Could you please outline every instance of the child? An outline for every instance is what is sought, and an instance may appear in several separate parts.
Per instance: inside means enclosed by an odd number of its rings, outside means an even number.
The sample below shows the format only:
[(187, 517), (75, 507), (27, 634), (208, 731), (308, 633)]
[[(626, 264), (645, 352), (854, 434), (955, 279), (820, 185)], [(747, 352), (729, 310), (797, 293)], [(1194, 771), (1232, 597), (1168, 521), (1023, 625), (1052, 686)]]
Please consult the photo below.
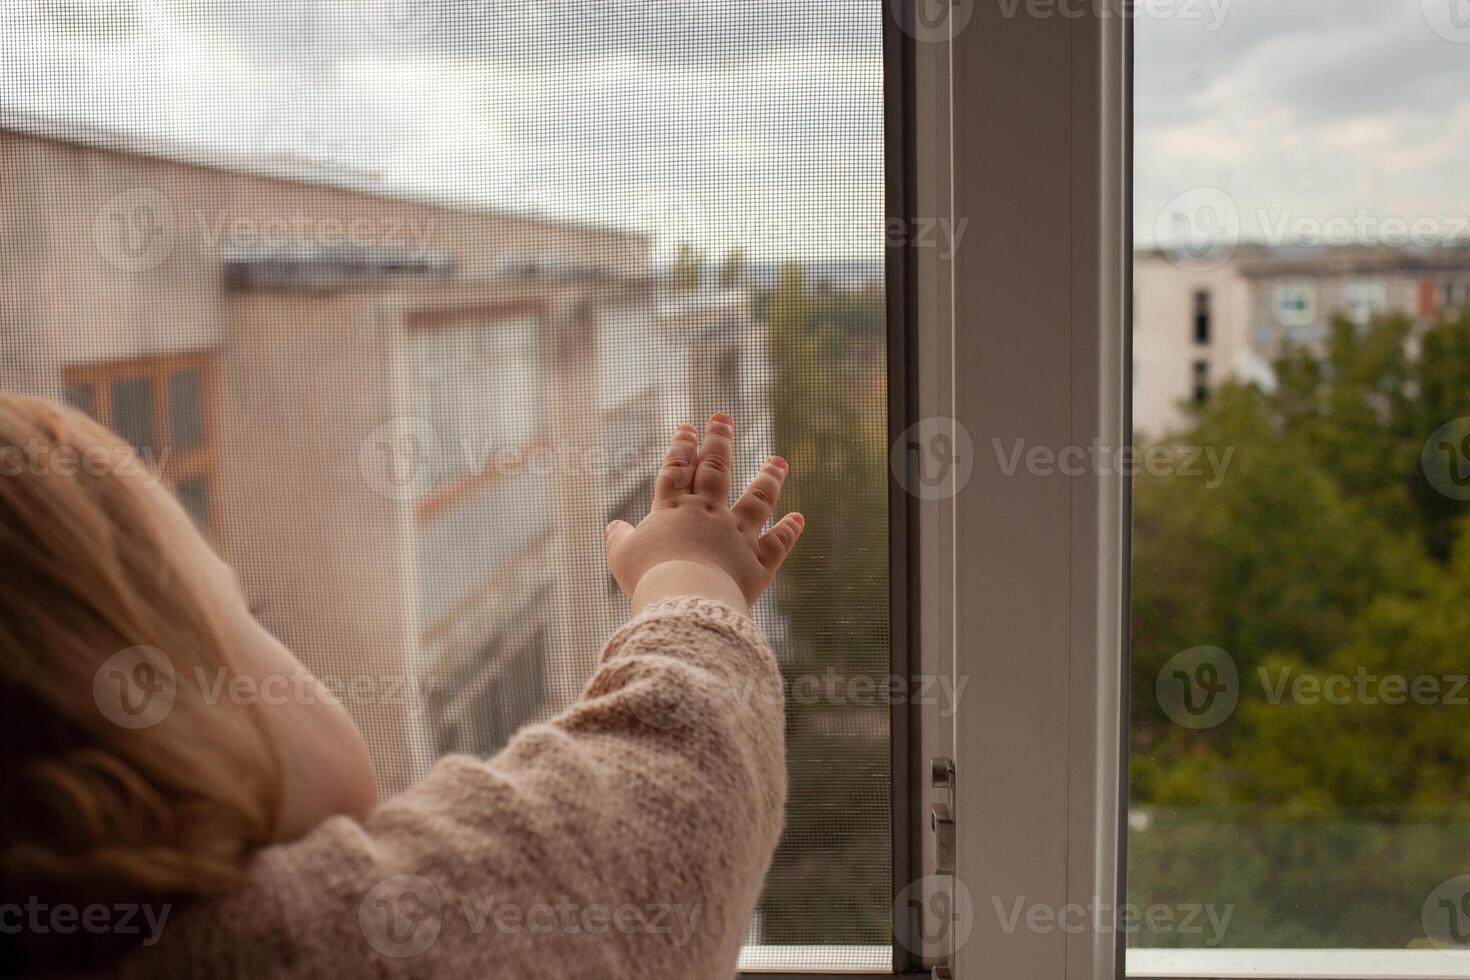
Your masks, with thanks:
[(343, 708), (330, 698), (230, 699), (211, 678), (294, 678), (293, 691), (315, 684), (303, 666), (252, 618), (236, 582), (179, 505), (119, 440), (84, 415), (37, 399), (0, 394), (0, 702), (6, 803), (0, 816), (0, 946), (7, 971), (65, 970), (137, 976), (392, 976), (728, 978), (731, 974), (781, 828), (784, 797), (783, 712), (776, 661), (748, 614), (803, 531), (802, 517), (789, 514), (764, 534), (788, 468), (773, 456), (733, 507), (729, 506), (733, 419), (712, 415), (701, 447), (693, 425), (678, 428), (659, 474), (651, 514), (637, 527), (614, 521), (604, 535), (613, 576), (632, 601), (633, 619), (610, 639), (581, 700), (551, 722), (526, 728), (495, 758), (445, 757), (417, 787), (379, 804), (364, 743)]

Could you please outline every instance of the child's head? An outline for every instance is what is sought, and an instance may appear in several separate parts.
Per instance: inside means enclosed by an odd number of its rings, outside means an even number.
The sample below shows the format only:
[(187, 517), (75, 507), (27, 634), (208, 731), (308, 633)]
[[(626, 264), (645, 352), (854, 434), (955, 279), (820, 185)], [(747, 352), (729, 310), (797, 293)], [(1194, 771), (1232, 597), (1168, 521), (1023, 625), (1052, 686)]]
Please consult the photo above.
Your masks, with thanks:
[(221, 894), (238, 884), (247, 857), (263, 844), (300, 835), (334, 813), (363, 814), (373, 805), (374, 787), (364, 744), (341, 705), (321, 697), (265, 700), (234, 697), (231, 677), (294, 679), (282, 689), (295, 692), (310, 675), (251, 615), (234, 577), (168, 491), (118, 439), (84, 415), (43, 400), (0, 394), (0, 769), (6, 781), (0, 817), (0, 882), (4, 893), (72, 903)]

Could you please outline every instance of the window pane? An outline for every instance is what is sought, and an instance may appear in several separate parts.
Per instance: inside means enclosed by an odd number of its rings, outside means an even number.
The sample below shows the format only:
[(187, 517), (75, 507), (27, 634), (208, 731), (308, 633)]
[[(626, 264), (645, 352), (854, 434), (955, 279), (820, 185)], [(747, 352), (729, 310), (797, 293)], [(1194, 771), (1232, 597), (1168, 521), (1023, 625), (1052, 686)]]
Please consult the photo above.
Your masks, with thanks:
[[(1470, 73), (1465, 22), (1451, 2), (1353, 3), (1239, 3), (1208, 14), (1142, 12), (1136, 21), (1137, 67), (1135, 319), (1137, 441), (1153, 453), (1134, 477), (1130, 898), (1136, 909), (1166, 908), (1129, 936), (1135, 947), (1470, 948), (1470, 740), (1465, 632), (1470, 601), (1470, 320), (1453, 287), (1470, 276), (1463, 211)], [(1209, 354), (1177, 340), (1179, 322), (1209, 296)], [(1444, 975), (1459, 975), (1465, 960), (1443, 957)], [(1429, 103), (1413, 93), (1429, 88), (1454, 94)]]
[[(640, 517), (672, 427), (723, 410), (737, 416), (736, 478), (749, 479), (769, 453), (787, 456), (796, 472), (782, 505), (817, 517), (758, 613), (789, 684), (787, 831), (750, 935), (764, 966), (887, 967), (891, 958), (886, 346), (885, 342), (882, 0), (805, 4), (614, 2), (591, 4), (226, 3), (150, 4), (142, 17), (50, 17), (41, 6), (7, 19), (0, 98), (19, 109), (0, 133), (21, 172), (0, 187), (0, 201), (20, 227), (37, 214), (62, 214), (79, 235), (41, 236), (26, 269), (44, 268), (55, 280), (4, 298), (3, 319), (34, 331), (0, 356), (16, 387), (47, 391), (61, 363), (129, 362), (207, 350), (216, 368), (209, 406), (197, 371), (168, 375), (167, 418), (154, 420), (148, 382), (120, 381), (112, 389), (112, 423), (140, 445), (215, 446), (216, 543), (242, 573), (252, 608), (320, 677), (346, 683), (373, 665), (406, 680), (412, 704), (347, 698), (389, 793), (412, 786), (442, 751), (494, 752), (521, 723), (546, 719), (576, 699), (627, 604), (608, 583), (599, 534), (611, 515)], [(185, 480), (177, 490), (206, 521), (204, 487)]]
[(206, 420), (202, 377), (198, 369), (170, 372), (168, 379), (170, 450), (179, 451), (197, 448), (204, 444)]
[(152, 454), (156, 451), (155, 437), (156, 429), (153, 399), (153, 382), (147, 378), (122, 378), (113, 380), (110, 384), (110, 400), (111, 426), (114, 431), (141, 453)]

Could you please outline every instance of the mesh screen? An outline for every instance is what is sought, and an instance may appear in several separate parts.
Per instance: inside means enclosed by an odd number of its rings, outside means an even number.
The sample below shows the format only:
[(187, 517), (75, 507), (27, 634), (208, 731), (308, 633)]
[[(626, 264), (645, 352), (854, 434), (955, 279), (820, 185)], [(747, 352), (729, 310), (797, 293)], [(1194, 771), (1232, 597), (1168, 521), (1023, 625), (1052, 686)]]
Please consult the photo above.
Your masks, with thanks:
[(600, 550), (605, 523), (646, 513), (658, 459), (675, 424), (724, 409), (737, 417), (737, 478), (749, 478), (769, 452), (788, 456), (796, 474), (781, 507), (807, 513), (809, 532), (757, 613), (787, 674), (790, 789), (788, 828), (751, 930), (752, 966), (888, 966), (890, 888), (886, 503), (881, 2), (811, 4), (642, 0), (570, 2), (10, 1), (0, 8), (0, 267), (0, 384), (72, 403), (144, 452), (240, 577), (257, 617), (342, 697), (366, 735), (385, 792), (404, 791), (444, 752), (494, 753), (520, 725), (552, 716), (577, 698), (603, 641), (627, 614)]

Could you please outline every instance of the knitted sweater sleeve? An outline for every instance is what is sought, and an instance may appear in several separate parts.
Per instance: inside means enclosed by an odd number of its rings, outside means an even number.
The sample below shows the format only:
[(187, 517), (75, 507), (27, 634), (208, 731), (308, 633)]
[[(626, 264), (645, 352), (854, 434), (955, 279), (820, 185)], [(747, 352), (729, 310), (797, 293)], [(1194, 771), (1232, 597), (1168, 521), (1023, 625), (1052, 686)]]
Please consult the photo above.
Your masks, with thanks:
[(364, 824), (335, 817), (298, 842), (266, 849), (252, 865), (249, 886), (242, 895), (181, 913), (137, 963), (148, 975), (407, 976), (662, 978), (697, 980), (731, 976), (782, 825), (785, 784), (782, 699), (777, 665), (767, 643), (749, 619), (709, 599), (677, 599), (654, 604), (612, 637), (582, 698), (557, 719), (522, 730), (500, 754), (488, 760), (444, 758), (418, 786), (381, 805)]

